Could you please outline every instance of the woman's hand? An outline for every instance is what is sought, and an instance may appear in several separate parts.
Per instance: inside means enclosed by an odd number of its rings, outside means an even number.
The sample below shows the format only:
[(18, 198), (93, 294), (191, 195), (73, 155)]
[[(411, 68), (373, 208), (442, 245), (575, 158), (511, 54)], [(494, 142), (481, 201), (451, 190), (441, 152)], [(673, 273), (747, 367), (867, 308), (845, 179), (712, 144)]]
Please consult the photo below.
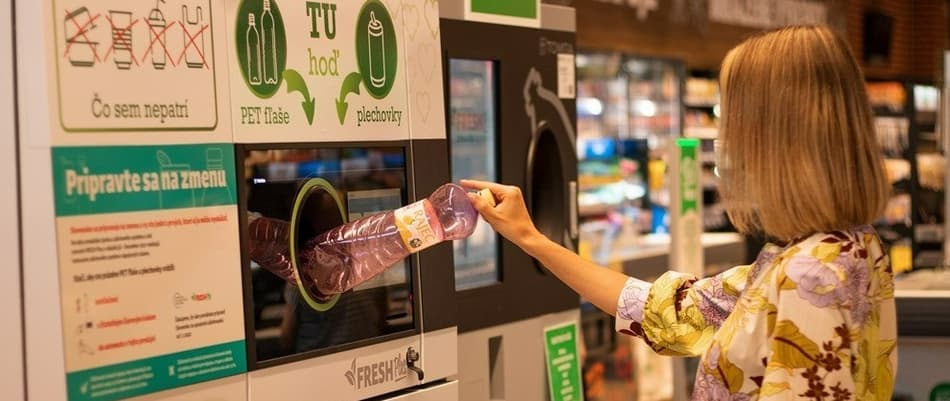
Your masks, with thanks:
[(529, 215), (520, 188), (488, 182), (468, 180), (462, 180), (461, 185), (467, 188), (476, 190), (489, 189), (496, 200), (496, 206), (492, 207), (489, 202), (472, 193), (468, 194), (474, 207), (495, 230), (541, 263), (571, 288), (606, 312), (612, 315), (616, 314), (617, 302), (627, 279), (626, 275), (613, 270), (601, 268), (593, 263), (583, 259), (571, 251), (548, 239), (536, 229)]
[(460, 185), (470, 189), (481, 190), (486, 188), (490, 190), (497, 203), (494, 207), (476, 194), (468, 193), (474, 207), (491, 226), (496, 231), (519, 247), (523, 248), (543, 236), (536, 228), (530, 217), (520, 188), (489, 182), (470, 180), (461, 180)]

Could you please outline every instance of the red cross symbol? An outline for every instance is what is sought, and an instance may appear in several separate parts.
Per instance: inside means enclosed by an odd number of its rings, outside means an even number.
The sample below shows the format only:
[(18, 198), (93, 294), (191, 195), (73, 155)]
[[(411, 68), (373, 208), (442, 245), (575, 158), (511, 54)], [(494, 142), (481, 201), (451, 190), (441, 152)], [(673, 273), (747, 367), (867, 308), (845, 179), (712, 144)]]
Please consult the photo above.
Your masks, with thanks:
[(163, 38), (166, 32), (176, 24), (174, 23), (170, 23), (160, 30), (156, 31), (155, 27), (147, 24), (147, 19), (143, 17), (143, 19), (149, 27), (152, 37), (146, 50), (141, 57), (141, 62), (145, 62), (146, 58), (155, 51), (155, 46), (157, 45), (165, 55), (165, 59), (174, 67), (176, 64), (168, 50), (166, 42)]
[(182, 27), (183, 34), (184, 34), (188, 43), (185, 46), (176, 63), (180, 64), (182, 60), (190, 49), (194, 49), (201, 60), (204, 68), (209, 68), (203, 49), (197, 46), (196, 40), (203, 35), (205, 31), (209, 28), (209, 25), (205, 25), (193, 34), (189, 31), (185, 25), (179, 23)]
[(66, 40), (67, 44), (64, 51), (64, 57), (68, 57), (72, 45), (80, 39), (88, 46), (92, 52), (96, 62), (100, 61), (95, 44), (88, 36), (89, 30), (92, 29), (95, 22), (102, 14), (97, 14), (93, 16), (89, 16), (88, 12), (86, 12), (87, 20), (84, 24), (80, 24), (76, 19), (77, 16), (81, 14), (80, 10), (76, 10), (76, 12), (70, 12), (69, 10), (65, 10), (65, 19), (73, 24), (77, 31), (74, 35), (67, 38)]

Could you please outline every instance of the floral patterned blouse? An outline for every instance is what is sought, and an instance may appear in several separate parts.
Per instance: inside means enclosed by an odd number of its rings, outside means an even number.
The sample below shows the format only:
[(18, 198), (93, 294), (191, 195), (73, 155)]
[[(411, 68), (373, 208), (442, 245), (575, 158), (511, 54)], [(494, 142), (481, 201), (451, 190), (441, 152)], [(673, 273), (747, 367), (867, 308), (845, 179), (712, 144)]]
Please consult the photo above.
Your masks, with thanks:
[(678, 272), (667, 272), (652, 284), (630, 277), (619, 299), (616, 322), (618, 331), (643, 338), (656, 352), (666, 355), (690, 356), (702, 354), (694, 385), (693, 400), (790, 400), (795, 399), (836, 401), (853, 400), (890, 400), (896, 371), (896, 323), (892, 271), (876, 232), (868, 225), (848, 230), (823, 233), (790, 242), (788, 246), (766, 245), (752, 265), (735, 267), (718, 275), (700, 280)]

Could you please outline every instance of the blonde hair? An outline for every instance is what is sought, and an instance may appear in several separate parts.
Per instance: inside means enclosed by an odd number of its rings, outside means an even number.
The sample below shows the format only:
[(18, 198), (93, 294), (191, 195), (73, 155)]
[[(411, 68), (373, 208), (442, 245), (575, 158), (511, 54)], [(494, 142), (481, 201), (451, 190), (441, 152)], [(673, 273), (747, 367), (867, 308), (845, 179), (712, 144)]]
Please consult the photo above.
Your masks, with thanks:
[(797, 26), (764, 33), (748, 39), (730, 51), (724, 60), (720, 75), (722, 99), (721, 141), (722, 149), (720, 171), (724, 204), (735, 226), (744, 233), (761, 233), (780, 240), (789, 240), (814, 233), (848, 228), (873, 222), (882, 214), (889, 192), (879, 146), (875, 138), (863, 75), (847, 44), (827, 27)]

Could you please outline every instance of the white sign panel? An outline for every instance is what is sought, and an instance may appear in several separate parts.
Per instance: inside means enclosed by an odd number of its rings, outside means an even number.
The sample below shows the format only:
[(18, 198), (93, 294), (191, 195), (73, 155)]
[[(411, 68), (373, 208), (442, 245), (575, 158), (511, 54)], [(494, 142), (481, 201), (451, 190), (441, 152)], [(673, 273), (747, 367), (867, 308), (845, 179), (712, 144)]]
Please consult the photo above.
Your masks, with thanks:
[(231, 113), (236, 142), (332, 141), (383, 140), (407, 139), (409, 130), (406, 81), (404, 13), (421, 11), (413, 6), (412, 12), (396, 1), (384, 3), (378, 0), (327, 2), (279, 0), (242, 0), (228, 3), (230, 71)]
[[(74, 0), (54, 0), (52, 7), (52, 30), (55, 34), (52, 50), (55, 66), (56, 113), (62, 130), (69, 134), (89, 132), (180, 131), (211, 131), (217, 128), (221, 115), (227, 111), (217, 106), (227, 104), (226, 92), (218, 88), (228, 84), (219, 66), (224, 59), (218, 59), (216, 45), (223, 39), (222, 4), (220, 0), (173, 0), (151, 1), (101, 0), (93, 2)], [(64, 136), (55, 143), (75, 143), (77, 135)]]

